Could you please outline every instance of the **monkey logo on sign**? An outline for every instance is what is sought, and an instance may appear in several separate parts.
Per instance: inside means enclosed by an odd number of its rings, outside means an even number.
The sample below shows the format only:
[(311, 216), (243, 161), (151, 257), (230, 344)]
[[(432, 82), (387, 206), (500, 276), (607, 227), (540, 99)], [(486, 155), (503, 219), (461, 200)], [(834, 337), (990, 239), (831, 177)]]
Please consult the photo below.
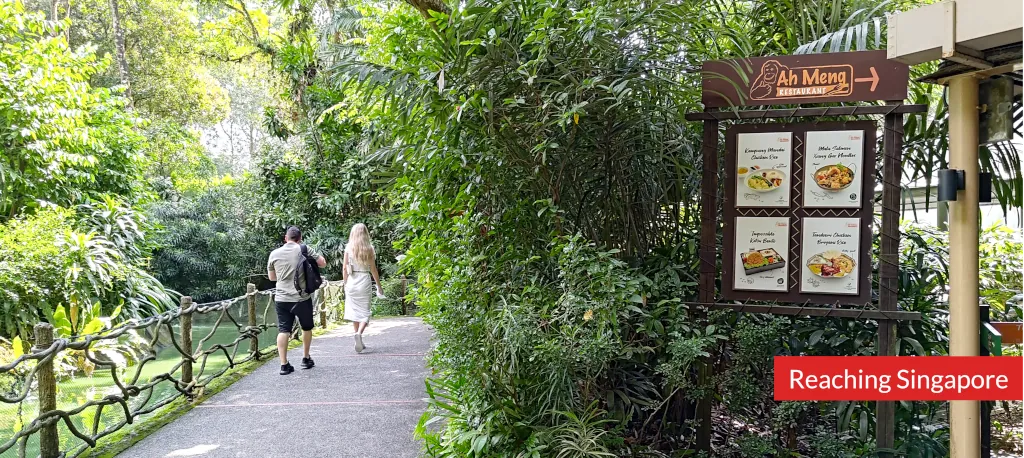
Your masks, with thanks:
[(852, 65), (832, 65), (791, 68), (782, 64), (776, 60), (768, 60), (762, 65), (761, 70), (750, 89), (750, 98), (757, 100), (778, 100), (838, 96), (847, 96), (852, 93), (853, 69)]
[(761, 72), (750, 89), (750, 97), (756, 99), (763, 99), (771, 97), (775, 92), (779, 74), (782, 69), (789, 69), (775, 60), (769, 60), (762, 65)]

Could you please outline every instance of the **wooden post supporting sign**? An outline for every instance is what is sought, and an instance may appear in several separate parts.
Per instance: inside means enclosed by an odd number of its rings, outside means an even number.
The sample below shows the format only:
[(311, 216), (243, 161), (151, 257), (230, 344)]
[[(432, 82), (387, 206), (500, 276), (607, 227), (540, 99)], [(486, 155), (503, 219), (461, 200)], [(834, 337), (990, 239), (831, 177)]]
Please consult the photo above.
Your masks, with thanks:
[[(699, 301), (708, 303), (714, 302), (717, 258), (717, 251), (715, 242), (718, 225), (718, 204), (717, 200), (718, 184), (718, 128), (719, 122), (715, 120), (705, 120), (703, 130), (702, 157), (703, 161), (702, 174), (701, 215), (702, 219), (701, 232), (700, 256)], [(709, 394), (698, 400), (696, 416), (698, 421), (697, 440), (697, 449), (710, 452), (712, 431), (711, 418), (713, 397)], [(711, 361), (706, 359), (701, 362), (698, 382), (703, 385), (711, 381)]]
[[(880, 247), (879, 290), (879, 309), (883, 311), (893, 311), (897, 310), (898, 290), (899, 247), (899, 215), (902, 167), (903, 114), (891, 113), (885, 116), (883, 138), (883, 160), (882, 225)], [(895, 401), (881, 401), (876, 403), (876, 442), (879, 449), (893, 449), (895, 440)], [(879, 320), (878, 339), (878, 356), (896, 356), (897, 329), (895, 320)], [(899, 105), (899, 101), (891, 102), (892, 106)], [(892, 456), (887, 453), (883, 453), (879, 456)]]

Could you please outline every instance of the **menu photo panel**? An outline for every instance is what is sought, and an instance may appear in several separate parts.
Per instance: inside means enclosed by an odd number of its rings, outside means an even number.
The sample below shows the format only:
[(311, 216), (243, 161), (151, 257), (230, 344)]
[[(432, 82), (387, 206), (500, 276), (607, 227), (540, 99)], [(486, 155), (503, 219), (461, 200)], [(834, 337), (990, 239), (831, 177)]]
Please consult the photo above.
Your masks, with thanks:
[(763, 133), (739, 133), (736, 137), (736, 207), (785, 208), (790, 207), (792, 147), (792, 132), (765, 132)]
[(861, 250), (862, 231), (864, 222), (861, 218), (809, 218), (802, 218), (801, 262), (800, 271), (801, 284), (800, 293), (847, 295), (858, 295), (861, 275), (860, 269), (868, 269), (872, 267), (859, 265), (862, 259)]
[(788, 274), (790, 221), (789, 217), (736, 217), (735, 222), (735, 248), (733, 252), (733, 290), (785, 292), (789, 290)]
[(860, 208), (862, 204), (863, 180), (866, 172), (864, 162), (864, 143), (865, 134), (863, 130), (834, 130), (830, 131), (806, 131), (804, 146), (803, 187), (803, 207), (812, 208)]

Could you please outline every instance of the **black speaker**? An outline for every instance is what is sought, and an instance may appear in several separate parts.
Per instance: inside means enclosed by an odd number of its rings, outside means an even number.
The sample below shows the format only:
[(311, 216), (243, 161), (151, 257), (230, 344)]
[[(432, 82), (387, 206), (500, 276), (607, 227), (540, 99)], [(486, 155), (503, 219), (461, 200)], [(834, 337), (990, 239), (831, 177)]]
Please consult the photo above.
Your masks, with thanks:
[(957, 201), (957, 191), (964, 189), (963, 182), (963, 172), (956, 169), (941, 169), (938, 173), (939, 182), (938, 185), (938, 200), (944, 202), (953, 201)]
[(987, 172), (979, 173), (979, 202), (985, 202), (987, 203), (992, 201), (992, 174)]

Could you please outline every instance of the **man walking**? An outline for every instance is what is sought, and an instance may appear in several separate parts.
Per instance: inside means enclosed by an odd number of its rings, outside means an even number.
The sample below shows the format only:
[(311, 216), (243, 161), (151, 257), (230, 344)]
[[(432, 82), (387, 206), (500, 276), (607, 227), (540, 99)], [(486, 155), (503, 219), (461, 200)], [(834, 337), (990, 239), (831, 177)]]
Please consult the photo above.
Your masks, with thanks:
[[(312, 339), (312, 330), (314, 326), (312, 296), (295, 289), (295, 276), (301, 275), (300, 266), (302, 236), (298, 227), (292, 226), (287, 229), (284, 239), (285, 245), (272, 251), (269, 257), (267, 267), (269, 280), (276, 281), (276, 291), (275, 298), (279, 333), (277, 337), (277, 344), (281, 365), (280, 375), (287, 375), (295, 371), (287, 359), (288, 342), (297, 316), (302, 332), (303, 350), (302, 369), (310, 369), (314, 367), (314, 363), (309, 353)], [(316, 263), (322, 268), (327, 264), (323, 256), (317, 256)]]

